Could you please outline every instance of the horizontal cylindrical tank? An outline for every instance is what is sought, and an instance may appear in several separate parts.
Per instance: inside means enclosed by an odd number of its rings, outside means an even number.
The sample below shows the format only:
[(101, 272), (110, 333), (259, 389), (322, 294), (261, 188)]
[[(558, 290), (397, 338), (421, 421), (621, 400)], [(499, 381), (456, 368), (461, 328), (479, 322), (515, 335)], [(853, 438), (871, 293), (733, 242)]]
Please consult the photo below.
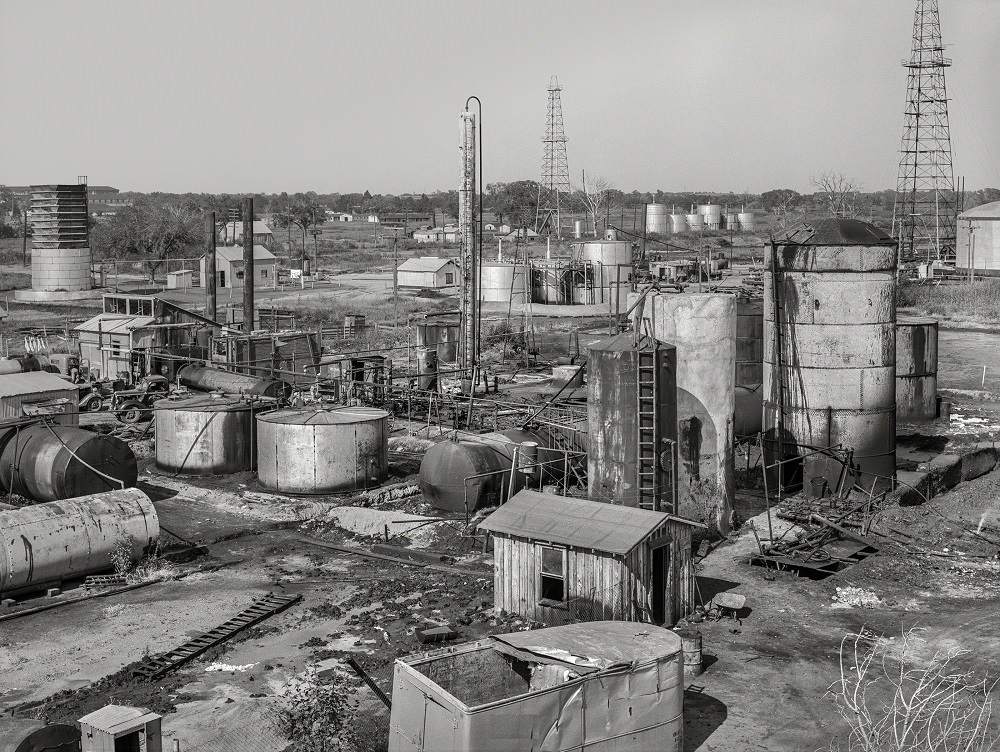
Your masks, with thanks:
[(681, 233), (686, 232), (688, 228), (687, 215), (679, 213), (674, 213), (670, 215), (671, 231), (674, 233)]
[(179, 369), (177, 374), (180, 384), (199, 391), (218, 391), (228, 394), (242, 394), (280, 398), (287, 397), (289, 390), (288, 385), (281, 381), (266, 379), (196, 364), (188, 364)]
[(659, 234), (663, 235), (668, 233), (669, 229), (669, 211), (667, 205), (653, 203), (646, 205), (645, 212), (646, 232)]
[[(802, 459), (788, 464), (783, 481), (789, 487), (802, 483), (808, 494), (819, 485), (812, 480), (822, 478), (831, 489), (840, 481), (846, 451), (853, 457), (850, 478), (868, 491), (892, 488), (895, 477), (895, 325), (896, 241), (872, 225), (857, 220), (830, 218), (789, 229), (765, 250), (765, 335), (764, 340), (765, 456), (772, 464), (779, 456)], [(838, 446), (843, 450), (815, 452)]]
[(938, 323), (935, 319), (920, 317), (897, 317), (896, 328), (896, 414), (898, 420), (915, 422), (935, 419), (937, 413)]
[(77, 752), (80, 748), (81, 732), (76, 726), (59, 723), (48, 723), (34, 719), (0, 716), (0, 752)]
[(213, 394), (195, 396), (174, 400), (160, 400), (155, 405), (155, 465), (159, 471), (192, 476), (235, 473), (254, 469), (255, 459), (254, 434), (254, 414), (264, 409), (260, 402)]
[(677, 475), (673, 447), (677, 439), (676, 386), (677, 350), (644, 336), (637, 346), (631, 334), (622, 334), (593, 343), (589, 348), (588, 371), (588, 411), (589, 443), (588, 466), (589, 496), (596, 500), (663, 511), (674, 511)]
[(388, 413), (382, 410), (360, 406), (329, 409), (295, 408), (274, 411), (257, 417), (258, 479), (263, 488), (290, 494), (325, 494), (371, 488), (382, 484), (388, 477)]
[(704, 215), (697, 213), (686, 215), (686, 217), (688, 228), (692, 231), (700, 231), (704, 229), (705, 223)]
[(763, 384), (764, 323), (763, 299), (738, 298), (736, 312), (736, 385), (751, 388)]
[(531, 278), (529, 266), (525, 263), (485, 262), (480, 266), (480, 299), (484, 302), (497, 302), (517, 304), (523, 304), (531, 302)]
[(159, 538), (158, 516), (149, 497), (138, 489), (127, 489), (34, 505), (0, 512), (0, 592), (4, 595), (41, 589), (61, 582), (112, 569), (116, 550), (124, 546), (134, 561), (150, 551)]
[[(548, 430), (531, 431), (512, 429), (507, 431), (439, 442), (430, 447), (426, 452), (420, 466), (419, 485), (426, 500), (437, 509), (455, 512), (473, 511), (481, 507), (498, 504), (506, 499), (512, 481), (515, 492), (530, 482), (533, 486), (558, 483), (562, 480), (566, 454), (552, 449), (557, 443)], [(518, 447), (526, 443), (535, 444), (537, 448), (530, 450), (536, 454), (539, 465), (538, 471), (530, 476), (520, 472), (511, 475), (515, 454), (520, 454)]]
[(137, 481), (137, 465), (135, 455), (125, 442), (112, 436), (99, 434), (73, 426), (34, 424), (19, 429), (7, 427), (0, 432), (0, 484), (6, 491), (24, 496), (39, 502), (46, 502), (134, 487)]
[(30, 355), (20, 357), (0, 360), (0, 375), (6, 374), (34, 372), (42, 370), (41, 362), (37, 356)]
[(740, 230), (744, 232), (753, 232), (755, 229), (755, 216), (753, 212), (740, 212), (738, 216)]

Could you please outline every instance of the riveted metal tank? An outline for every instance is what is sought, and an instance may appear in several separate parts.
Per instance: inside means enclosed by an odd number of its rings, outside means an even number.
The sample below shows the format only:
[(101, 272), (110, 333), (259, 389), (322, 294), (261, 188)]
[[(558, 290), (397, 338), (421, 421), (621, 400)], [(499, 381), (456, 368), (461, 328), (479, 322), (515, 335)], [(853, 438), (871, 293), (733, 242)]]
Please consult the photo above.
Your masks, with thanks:
[[(498, 504), (507, 498), (510, 484), (514, 484), (514, 493), (527, 485), (536, 486), (560, 482), (563, 477), (565, 453), (552, 449), (558, 443), (547, 429), (532, 430), (512, 429), (505, 431), (438, 442), (427, 450), (421, 463), (418, 482), (426, 500), (437, 509), (455, 512), (473, 511), (481, 507)], [(522, 454), (518, 448), (525, 444), (533, 444), (539, 466), (533, 473), (511, 472), (516, 454)]]
[(531, 277), (529, 265), (525, 263), (485, 262), (480, 265), (480, 298), (482, 302), (496, 302), (522, 304), (531, 302)]
[(38, 502), (48, 502), (135, 486), (137, 479), (137, 465), (135, 455), (124, 441), (73, 426), (35, 424), (20, 428), (7, 427), (0, 430), (0, 485), (4, 490), (30, 498)]
[(721, 205), (708, 204), (699, 206), (698, 211), (704, 218), (704, 224), (707, 229), (717, 230), (721, 228), (721, 221), (722, 209)]
[[(765, 457), (772, 462), (779, 456), (802, 459), (788, 464), (782, 482), (791, 488), (802, 482), (808, 493), (820, 485), (811, 481), (822, 477), (832, 489), (838, 485), (843, 465), (836, 457), (810, 451), (838, 445), (853, 452), (852, 478), (866, 489), (891, 489), (895, 478), (895, 300), (897, 256), (896, 241), (877, 228), (858, 220), (830, 218), (794, 227), (773, 239), (774, 246), (765, 249), (765, 335), (764, 339)], [(780, 358), (776, 349), (775, 327), (779, 327)], [(777, 278), (778, 301), (774, 301), (774, 274)]]
[[(589, 444), (588, 465), (589, 495), (592, 499), (630, 506), (646, 505), (668, 511), (672, 509), (676, 488), (672, 443), (677, 439), (677, 397), (676, 384), (677, 352), (674, 347), (643, 336), (637, 346), (632, 334), (621, 334), (590, 344), (588, 363), (588, 410)], [(653, 426), (656, 499), (640, 498), (639, 473), (639, 368), (640, 353), (653, 360), (656, 398), (652, 416), (643, 416), (643, 424)]]
[(59, 723), (48, 723), (34, 719), (0, 716), (0, 752), (76, 752), (80, 749), (81, 731), (76, 726)]
[(236, 473), (251, 470), (255, 467), (254, 415), (273, 406), (245, 398), (208, 394), (173, 400), (160, 400), (155, 405), (155, 467), (162, 472), (193, 476)]
[(253, 376), (195, 364), (188, 364), (178, 369), (177, 376), (180, 384), (198, 391), (217, 391), (227, 394), (242, 394), (280, 398), (287, 397), (290, 392), (289, 385), (281, 381), (260, 378)]
[(646, 205), (645, 212), (646, 232), (664, 235), (668, 233), (670, 224), (669, 219), (669, 211), (667, 205), (652, 203)]
[(736, 385), (749, 388), (758, 387), (763, 383), (764, 323), (763, 299), (738, 298), (736, 312)]
[(740, 230), (744, 232), (751, 232), (755, 231), (755, 216), (753, 212), (740, 212), (738, 216)]
[[(604, 240), (577, 244), (573, 246), (575, 259), (583, 263), (585, 271), (584, 287), (590, 287), (584, 293), (585, 300), (577, 301), (589, 304), (605, 304), (623, 312), (627, 309), (626, 298), (631, 289), (632, 255), (632, 241)], [(574, 283), (579, 288), (580, 278)], [(580, 298), (580, 293), (575, 291), (575, 297)]]
[(937, 413), (938, 321), (930, 318), (920, 317), (898, 317), (896, 324), (896, 413), (898, 421), (917, 422), (935, 419)]
[(388, 412), (379, 409), (359, 406), (328, 409), (288, 408), (257, 416), (258, 479), (263, 488), (289, 494), (325, 494), (372, 488), (384, 482), (388, 476)]
[(724, 534), (728, 531), (735, 489), (733, 446), (734, 442), (736, 327), (736, 299), (734, 295), (712, 293), (656, 294), (652, 299), (653, 336), (661, 342), (673, 345), (676, 349), (676, 406), (678, 453), (678, 498), (680, 515), (712, 525)]
[(686, 214), (686, 218), (688, 229), (692, 231), (700, 231), (704, 229), (705, 225), (705, 220), (704, 215), (698, 213)]
[(43, 589), (65, 581), (112, 569), (114, 549), (124, 541), (133, 559), (137, 559), (152, 549), (159, 536), (158, 517), (150, 499), (138, 489), (125, 489), (71, 499), (38, 504), (0, 512), (0, 595), (9, 595)]

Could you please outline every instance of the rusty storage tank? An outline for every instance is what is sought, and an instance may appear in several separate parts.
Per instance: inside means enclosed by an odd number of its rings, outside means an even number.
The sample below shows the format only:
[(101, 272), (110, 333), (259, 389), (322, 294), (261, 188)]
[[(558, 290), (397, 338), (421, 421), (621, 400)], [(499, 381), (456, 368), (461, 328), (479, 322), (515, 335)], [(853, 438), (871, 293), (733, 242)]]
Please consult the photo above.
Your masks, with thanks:
[(48, 723), (35, 719), (0, 716), (0, 752), (78, 752), (80, 748), (81, 732), (76, 726), (59, 723)]
[(645, 227), (646, 233), (653, 233), (664, 235), (669, 232), (669, 214), (668, 207), (664, 204), (651, 203), (646, 205), (645, 210)]
[(21, 495), (39, 502), (54, 501), (135, 486), (138, 472), (135, 455), (124, 441), (73, 426), (35, 424), (20, 428), (8, 427), (0, 429), (0, 485), (5, 491)]
[(764, 324), (764, 316), (763, 299), (739, 297), (736, 304), (736, 385), (751, 388), (760, 386), (763, 382)]
[(652, 331), (655, 338), (676, 348), (676, 403), (678, 462), (678, 511), (682, 516), (705, 523), (726, 535), (729, 529), (735, 491), (734, 442), (736, 331), (736, 296), (716, 293), (656, 294), (651, 302), (653, 324)]
[(131, 555), (135, 560), (151, 551), (159, 536), (158, 517), (150, 499), (138, 489), (125, 489), (29, 506), (0, 512), (0, 592), (3, 596), (42, 589), (70, 580), (112, 569), (114, 549), (125, 541)]
[(937, 414), (938, 320), (924, 317), (899, 317), (896, 323), (896, 415), (899, 421), (916, 422), (936, 419)]
[(181, 399), (161, 400), (155, 404), (155, 467), (162, 472), (193, 476), (236, 473), (251, 470), (255, 467), (254, 416), (271, 405), (240, 397), (227, 397), (217, 394), (202, 394)]
[(261, 378), (196, 364), (188, 364), (178, 369), (177, 376), (180, 384), (194, 390), (207, 392), (218, 391), (227, 394), (240, 394), (281, 398), (287, 397), (291, 391), (289, 385), (282, 381)]
[[(677, 489), (672, 447), (677, 438), (676, 385), (677, 352), (674, 347), (643, 336), (636, 345), (633, 334), (621, 334), (590, 344), (588, 363), (588, 414), (589, 436), (588, 472), (590, 498), (628, 506), (644, 506), (665, 511), (672, 510)], [(654, 364), (651, 373), (644, 373), (641, 380), (655, 383), (655, 398), (641, 416), (644, 438), (652, 431), (650, 444), (643, 440), (644, 460), (640, 468), (639, 361)], [(640, 490), (640, 472), (655, 472), (652, 495)], [(644, 386), (642, 394), (649, 394), (649, 388)]]
[[(893, 487), (895, 476), (895, 301), (897, 252), (895, 240), (868, 223), (851, 219), (829, 218), (793, 227), (774, 239), (765, 251), (764, 426), (766, 459), (802, 457), (802, 461), (788, 464), (782, 483), (792, 488), (801, 482), (808, 493), (838, 486), (843, 466), (838, 459), (823, 453), (807, 455), (810, 451), (838, 445), (853, 452), (854, 468), (846, 478), (876, 491)], [(775, 347), (775, 326), (781, 343), (780, 352)], [(774, 300), (774, 275), (777, 279), (778, 301)]]
[(497, 302), (517, 304), (531, 303), (531, 275), (528, 263), (485, 262), (480, 265), (480, 301), (485, 302)]
[(261, 485), (270, 490), (292, 494), (325, 494), (371, 488), (382, 484), (388, 478), (388, 413), (376, 408), (354, 406), (329, 409), (291, 408), (276, 411), (257, 416), (258, 479)]
[[(427, 450), (421, 463), (419, 474), (419, 485), (426, 501), (438, 509), (455, 512), (473, 511), (481, 507), (499, 504), (506, 499), (513, 481), (513, 493), (528, 485), (537, 486), (562, 482), (566, 454), (553, 448), (561, 443), (545, 428), (531, 431), (518, 429), (438, 442)], [(516, 454), (523, 458), (521, 447), (525, 444), (533, 444), (538, 468), (529, 472), (512, 471)]]
[(532, 266), (532, 302), (547, 305), (563, 305), (572, 303), (573, 287), (573, 275), (563, 259), (556, 259), (549, 261), (535, 261)]

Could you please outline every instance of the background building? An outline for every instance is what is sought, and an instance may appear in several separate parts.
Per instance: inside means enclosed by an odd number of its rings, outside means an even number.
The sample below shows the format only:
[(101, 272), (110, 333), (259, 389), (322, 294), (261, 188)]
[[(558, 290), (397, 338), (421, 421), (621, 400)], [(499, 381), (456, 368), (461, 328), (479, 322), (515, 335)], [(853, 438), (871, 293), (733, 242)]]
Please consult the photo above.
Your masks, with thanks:
[(456, 262), (452, 259), (437, 257), (421, 257), (405, 260), (398, 268), (398, 286), (403, 287), (426, 288), (434, 289), (458, 285), (459, 268)]
[[(244, 284), (244, 269), (243, 250), (242, 246), (221, 246), (216, 249), (216, 264), (217, 288), (242, 288)], [(276, 257), (261, 245), (254, 245), (254, 261), (255, 287), (270, 287), (276, 285)], [(206, 262), (203, 256), (200, 262), (201, 279), (205, 280), (206, 268)]]
[(961, 213), (958, 217), (957, 228), (956, 259), (956, 268), (987, 274), (991, 276), (1000, 276), (1000, 201), (982, 205)]

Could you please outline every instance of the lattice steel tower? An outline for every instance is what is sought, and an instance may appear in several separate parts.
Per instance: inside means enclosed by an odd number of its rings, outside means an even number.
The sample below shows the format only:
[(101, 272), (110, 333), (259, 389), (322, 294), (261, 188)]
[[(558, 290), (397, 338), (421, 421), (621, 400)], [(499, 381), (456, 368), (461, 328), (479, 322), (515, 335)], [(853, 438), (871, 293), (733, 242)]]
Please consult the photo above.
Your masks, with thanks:
[(907, 99), (894, 213), (894, 227), (898, 233), (901, 258), (954, 259), (957, 202), (955, 192), (945, 80), (945, 68), (951, 66), (951, 60), (944, 57), (937, 0), (917, 0), (914, 20), (911, 57), (902, 63), (908, 70)]
[(548, 100), (542, 172), (536, 208), (535, 231), (540, 234), (547, 233), (562, 238), (561, 205), (567, 201), (571, 190), (561, 103), (561, 89), (556, 76), (552, 76), (548, 89)]

